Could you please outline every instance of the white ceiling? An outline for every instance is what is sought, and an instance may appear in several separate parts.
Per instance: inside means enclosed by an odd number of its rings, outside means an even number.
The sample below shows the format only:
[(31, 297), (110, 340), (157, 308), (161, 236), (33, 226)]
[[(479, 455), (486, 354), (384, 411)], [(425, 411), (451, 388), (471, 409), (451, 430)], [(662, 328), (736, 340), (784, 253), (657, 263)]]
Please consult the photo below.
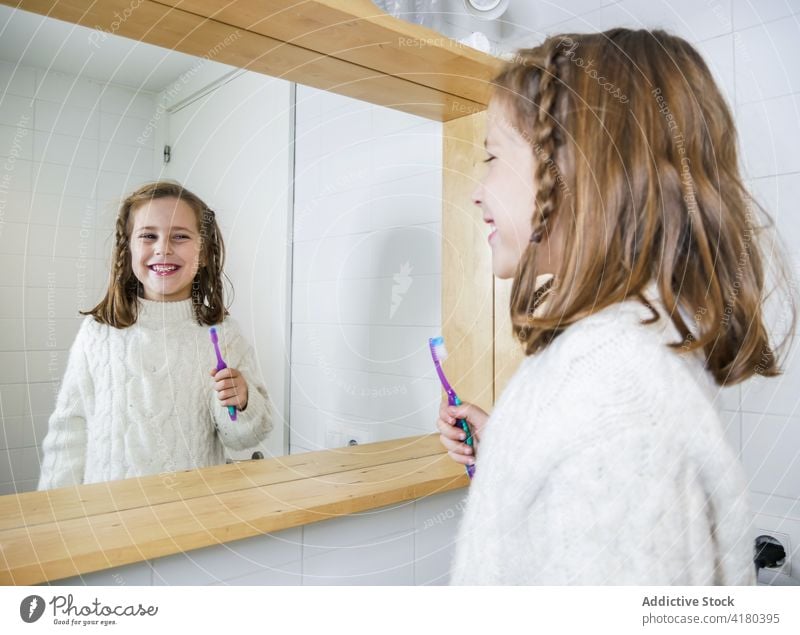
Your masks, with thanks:
[(114, 35), (107, 35), (99, 31), (0, 5), (0, 59), (12, 63), (68, 73), (104, 82), (120, 84), (144, 91), (160, 92), (195, 64), (198, 58)]

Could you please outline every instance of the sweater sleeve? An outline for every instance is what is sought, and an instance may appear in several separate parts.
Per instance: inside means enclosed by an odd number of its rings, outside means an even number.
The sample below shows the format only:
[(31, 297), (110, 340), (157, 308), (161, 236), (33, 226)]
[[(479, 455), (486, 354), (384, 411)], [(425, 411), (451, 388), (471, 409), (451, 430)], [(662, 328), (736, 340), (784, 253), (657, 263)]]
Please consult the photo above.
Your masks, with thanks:
[(272, 428), (272, 423), (268, 393), (265, 386), (258, 378), (253, 349), (241, 334), (239, 327), (231, 318), (227, 318), (219, 328), (221, 353), (228, 367), (236, 369), (241, 373), (247, 383), (248, 391), (248, 400), (245, 410), (237, 410), (237, 421), (231, 421), (228, 412), (228, 408), (220, 404), (216, 391), (210, 389), (210, 408), (214, 417), (219, 437), (224, 445), (233, 450), (243, 450), (256, 446), (267, 437)]
[(38, 489), (43, 490), (79, 484), (83, 482), (87, 448), (87, 408), (93, 392), (93, 383), (87, 360), (87, 352), (91, 317), (87, 317), (82, 324), (70, 350), (67, 366), (57, 399), (55, 409), (49, 420), (48, 432), (42, 443), (42, 460)]

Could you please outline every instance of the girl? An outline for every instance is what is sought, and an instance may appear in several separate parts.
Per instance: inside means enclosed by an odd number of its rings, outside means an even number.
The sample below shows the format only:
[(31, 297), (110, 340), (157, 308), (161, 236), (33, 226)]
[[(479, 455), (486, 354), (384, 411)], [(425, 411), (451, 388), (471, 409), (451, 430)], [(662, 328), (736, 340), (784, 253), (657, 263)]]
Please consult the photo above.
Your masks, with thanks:
[[(123, 202), (116, 224), (116, 241), (108, 290), (102, 301), (87, 313), (71, 349), (67, 368), (45, 439), (39, 489), (170, 472), (224, 463), (224, 446), (237, 450), (254, 446), (266, 437), (271, 428), (267, 391), (256, 379), (252, 352), (224, 307), (222, 285), (224, 246), (214, 213), (196, 196), (176, 183), (158, 182), (141, 187)], [(215, 353), (209, 335), (209, 325), (218, 325), (219, 343), (228, 368), (217, 373)], [(237, 421), (231, 421), (227, 406), (237, 407)]]
[[(450, 455), (462, 464), (478, 461), (457, 543), (452, 582), (459, 584), (750, 584), (755, 580), (746, 482), (735, 453), (728, 446), (714, 402), (719, 387), (738, 383), (757, 373), (773, 377), (779, 371), (764, 323), (765, 263), (757, 242), (754, 209), (740, 178), (732, 117), (702, 58), (686, 41), (659, 31), (616, 29), (604, 33), (551, 37), (539, 47), (521, 51), (496, 79), (488, 111), (486, 175), (472, 195), (489, 225), (494, 275), (514, 279), (510, 309), (514, 331), (527, 355), (489, 417), (474, 405), (441, 409), (437, 424)], [(473, 457), (454, 421), (465, 416), (481, 442)], [(794, 323), (794, 303), (790, 300), (787, 319)]]

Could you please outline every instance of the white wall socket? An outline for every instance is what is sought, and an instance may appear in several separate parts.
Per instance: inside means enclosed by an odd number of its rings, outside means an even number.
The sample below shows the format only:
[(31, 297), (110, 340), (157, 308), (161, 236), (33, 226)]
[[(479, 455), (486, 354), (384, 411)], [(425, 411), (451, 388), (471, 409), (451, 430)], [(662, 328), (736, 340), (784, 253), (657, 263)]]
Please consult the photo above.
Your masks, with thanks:
[(768, 535), (778, 540), (783, 546), (786, 552), (786, 560), (782, 566), (769, 569), (764, 571), (776, 572), (791, 577), (800, 585), (800, 560), (796, 560), (800, 557), (800, 520), (792, 518), (784, 518), (767, 514), (757, 513), (754, 520), (754, 530), (752, 536), (754, 542), (759, 535)]
[(786, 558), (783, 565), (769, 568), (769, 571), (789, 576), (791, 576), (791, 563), (792, 547), (790, 535), (777, 531), (756, 529), (756, 537), (766, 535), (771, 537), (779, 541), (783, 547), (786, 553)]
[(356, 445), (361, 445), (372, 442), (372, 432), (359, 426), (353, 425), (329, 424), (326, 431), (326, 448), (331, 449), (340, 448), (350, 446), (354, 440)]

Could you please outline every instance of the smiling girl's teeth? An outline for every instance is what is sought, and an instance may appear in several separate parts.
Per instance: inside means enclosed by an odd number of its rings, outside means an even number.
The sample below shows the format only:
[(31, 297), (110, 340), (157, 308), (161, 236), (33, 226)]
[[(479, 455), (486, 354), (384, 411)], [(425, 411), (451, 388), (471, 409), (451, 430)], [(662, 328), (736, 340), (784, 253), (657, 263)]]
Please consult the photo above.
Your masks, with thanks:
[(178, 268), (173, 265), (153, 265), (150, 267), (153, 271), (161, 273), (166, 272), (173, 271)]

